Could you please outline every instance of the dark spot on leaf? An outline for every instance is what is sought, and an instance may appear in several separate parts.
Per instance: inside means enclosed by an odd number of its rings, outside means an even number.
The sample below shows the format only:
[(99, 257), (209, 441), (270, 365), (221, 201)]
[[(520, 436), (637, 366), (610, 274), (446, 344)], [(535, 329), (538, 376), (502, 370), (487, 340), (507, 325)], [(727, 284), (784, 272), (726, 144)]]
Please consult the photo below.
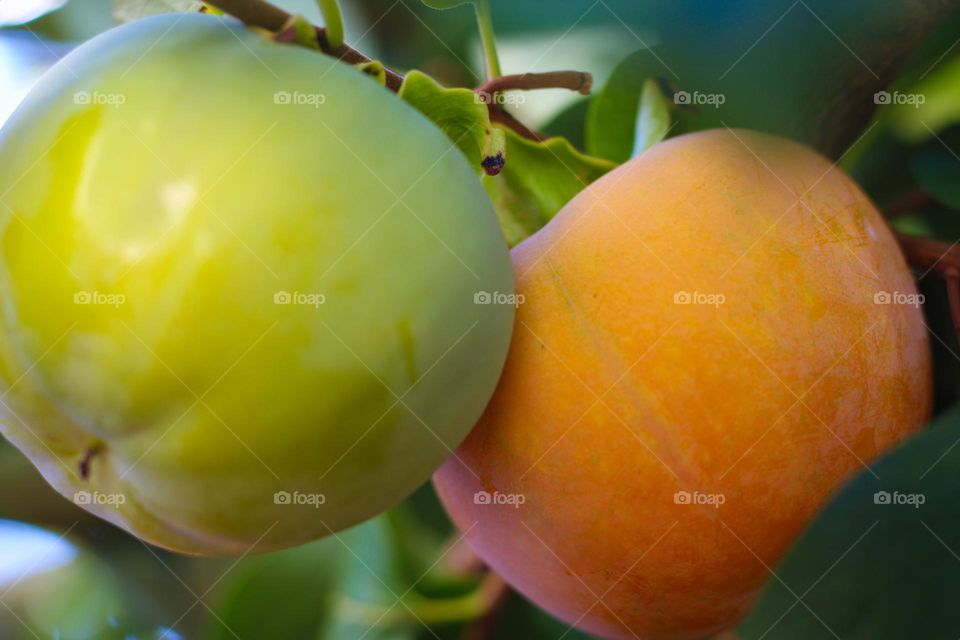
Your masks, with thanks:
[(481, 164), (486, 174), (491, 176), (495, 176), (501, 173), (505, 165), (505, 158), (503, 152), (499, 152), (493, 156), (487, 156), (482, 160)]

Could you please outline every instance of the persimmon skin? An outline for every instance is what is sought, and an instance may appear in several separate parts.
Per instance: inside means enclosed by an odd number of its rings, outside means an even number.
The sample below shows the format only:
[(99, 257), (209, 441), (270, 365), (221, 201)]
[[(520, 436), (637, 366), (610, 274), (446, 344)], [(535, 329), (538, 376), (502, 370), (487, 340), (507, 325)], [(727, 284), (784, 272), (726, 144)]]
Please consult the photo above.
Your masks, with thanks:
[(508, 304), (477, 304), (478, 297), (513, 294), (509, 255), (493, 210), (470, 164), (432, 122), (362, 72), (327, 55), (274, 41), (233, 19), (192, 13), (151, 16), (115, 28), (79, 46), (44, 75), (0, 131), (0, 433), (25, 454), (54, 488), (90, 512), (157, 546), (193, 555), (239, 556), (294, 547), (358, 524), (396, 505), (425, 482), (476, 422), (494, 389), (508, 349), (514, 311)]
[[(512, 250), (518, 294), (523, 296), (504, 375), (480, 423), (433, 479), (449, 514), (481, 557), (516, 589), (565, 622), (606, 638), (700, 639), (735, 625), (749, 610), (778, 560), (842, 482), (925, 424), (932, 408), (932, 376), (928, 340), (912, 277), (890, 232), (876, 209), (847, 175), (810, 149), (783, 139), (747, 131), (713, 130), (679, 137), (658, 145), (591, 185), (542, 230)], [(511, 504), (482, 504), (475, 492), (522, 495)], [(697, 303), (681, 304), (684, 291)]]

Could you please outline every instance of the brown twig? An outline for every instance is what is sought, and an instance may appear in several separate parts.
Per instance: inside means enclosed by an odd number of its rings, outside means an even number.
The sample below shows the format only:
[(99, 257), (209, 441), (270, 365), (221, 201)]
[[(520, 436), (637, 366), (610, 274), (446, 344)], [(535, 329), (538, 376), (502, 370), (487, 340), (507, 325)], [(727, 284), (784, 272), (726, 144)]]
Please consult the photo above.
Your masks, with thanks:
[(945, 271), (946, 286), (947, 290), (949, 307), (954, 326), (955, 332), (960, 338), (960, 271), (951, 267)]
[(489, 111), (491, 122), (501, 124), (511, 129), (523, 137), (538, 142), (544, 141), (547, 137), (529, 128), (510, 113), (502, 109), (493, 107), (489, 104), (490, 110)]
[(956, 243), (952, 244), (937, 240), (897, 233), (897, 239), (909, 264), (914, 267), (923, 270), (921, 278), (930, 273), (935, 273), (945, 280), (950, 312), (956, 334), (960, 339), (960, 246)]
[[(215, 7), (239, 19), (247, 25), (259, 27), (277, 33), (289, 27), (292, 15), (264, 0), (206, 0), (207, 4)], [(346, 45), (336, 48), (330, 48), (324, 28), (316, 28), (318, 42), (323, 52), (350, 64), (361, 64), (373, 60), (361, 52)], [(512, 129), (521, 136), (537, 141), (544, 140), (543, 136), (531, 130), (498, 105), (487, 103), (491, 120)], [(557, 82), (556, 74), (560, 74), (560, 80), (569, 83), (568, 74), (574, 73), (586, 77), (586, 80), (578, 77), (579, 85), (575, 90), (583, 91), (584, 83), (589, 91), (589, 74), (574, 72), (556, 72), (552, 74), (526, 74), (533, 77), (554, 76), (553, 82)], [(387, 88), (395, 92), (399, 90), (404, 80), (403, 75), (384, 66)], [(505, 76), (510, 84), (516, 76)], [(541, 83), (547, 80), (533, 80)]]
[(566, 89), (586, 95), (590, 93), (592, 86), (592, 77), (589, 73), (577, 71), (557, 71), (553, 72), (507, 75), (494, 78), (481, 85), (476, 89), (477, 93), (483, 96), (491, 95), (501, 91), (513, 90), (558, 89)]
[(951, 269), (960, 274), (960, 246), (933, 239), (896, 233), (896, 237), (907, 260), (908, 264), (927, 273), (934, 273), (945, 279)]
[[(316, 29), (318, 41), (322, 51), (347, 63), (352, 64), (361, 64), (373, 61), (361, 52), (346, 45), (336, 48), (331, 48), (328, 43), (325, 29), (319, 27)], [(399, 91), (404, 79), (402, 75), (384, 66), (384, 70), (386, 75), (386, 87), (395, 92)]]

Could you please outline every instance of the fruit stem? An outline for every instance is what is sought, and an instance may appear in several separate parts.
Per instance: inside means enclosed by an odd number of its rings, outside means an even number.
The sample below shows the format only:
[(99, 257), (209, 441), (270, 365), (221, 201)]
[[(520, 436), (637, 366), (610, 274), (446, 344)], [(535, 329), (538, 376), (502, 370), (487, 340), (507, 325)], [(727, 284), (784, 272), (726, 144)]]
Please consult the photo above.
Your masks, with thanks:
[(914, 236), (902, 233), (896, 232), (896, 237), (907, 260), (910, 265), (927, 273), (934, 273), (945, 278), (951, 269), (955, 270), (960, 274), (960, 246), (956, 243), (949, 243), (929, 238)]
[(558, 89), (567, 89), (586, 95), (590, 93), (592, 86), (592, 77), (589, 73), (577, 71), (554, 71), (552, 72), (517, 74), (496, 77), (487, 81), (474, 90), (487, 102), (493, 94), (502, 91), (513, 90)]
[[(949, 308), (956, 336), (960, 340), (960, 242), (949, 243), (933, 239), (894, 232), (896, 238), (909, 265), (914, 268), (923, 271), (918, 279), (922, 279), (930, 273), (938, 274), (945, 282)], [(920, 211), (936, 203), (935, 199), (921, 189), (914, 189), (885, 208), (883, 212), (887, 219), (891, 219), (901, 214)]]
[[(263, 0), (206, 0), (206, 3), (219, 9), (239, 19), (247, 25), (258, 27), (277, 33), (287, 28), (291, 15), (279, 8)], [(371, 62), (371, 58), (345, 44), (338, 47), (333, 47), (327, 29), (316, 27), (318, 43), (322, 52), (348, 63), (356, 65)], [(533, 141), (542, 141), (544, 137), (531, 130), (511, 115), (495, 104), (487, 104), (491, 120), (513, 130), (518, 134)], [(398, 92), (403, 82), (404, 76), (385, 66), (386, 87), (392, 91)]]
[(955, 332), (960, 339), (960, 272), (956, 268), (950, 267), (945, 272), (945, 276), (948, 298), (949, 307), (954, 326)]
[(501, 70), (492, 21), (492, 17), (488, 0), (475, 0), (474, 4), (486, 66), (486, 74), (488, 82), (501, 76)]
[(507, 128), (511, 129), (520, 135), (528, 139), (538, 142), (544, 141), (547, 137), (529, 128), (520, 121), (514, 116), (505, 110), (488, 105), (491, 122), (500, 124)]
[(326, 39), (329, 46), (334, 49), (338, 49), (344, 46), (344, 29), (342, 16), (338, 0), (316, 0), (324, 19), (326, 31)]

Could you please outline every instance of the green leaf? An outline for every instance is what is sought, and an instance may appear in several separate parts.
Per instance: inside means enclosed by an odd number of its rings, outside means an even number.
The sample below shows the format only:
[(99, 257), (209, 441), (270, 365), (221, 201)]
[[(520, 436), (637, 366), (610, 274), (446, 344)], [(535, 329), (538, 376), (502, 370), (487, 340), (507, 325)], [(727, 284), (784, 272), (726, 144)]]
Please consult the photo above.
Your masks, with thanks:
[[(587, 153), (621, 164), (631, 157), (637, 130), (641, 98), (649, 81), (663, 71), (663, 67), (649, 49), (644, 49), (631, 54), (617, 65), (603, 89), (591, 100), (587, 115), (585, 134)], [(653, 100), (655, 96), (651, 93), (649, 100)]]
[(224, 640), (235, 638), (234, 634), (244, 638), (312, 638), (329, 613), (333, 594), (337, 587), (345, 560), (340, 546), (334, 538), (328, 538), (295, 549), (244, 559), (227, 576), (214, 608), (216, 614), (208, 620), (209, 631), (203, 636), (212, 640)]
[(888, 103), (882, 107), (879, 116), (882, 121), (889, 124), (894, 133), (905, 142), (916, 143), (926, 140), (933, 135), (960, 120), (960, 56), (954, 55), (945, 59), (943, 63), (914, 85), (904, 87), (902, 91), (892, 90), (884, 93)]
[(492, 129), (487, 106), (477, 96), (473, 91), (463, 88), (445, 88), (424, 73), (415, 70), (408, 73), (399, 92), (399, 96), (417, 109), (437, 125), (464, 154), (479, 174)]
[(297, 14), (290, 17), (282, 30), (272, 37), (275, 41), (287, 43), (305, 47), (316, 51), (320, 51), (320, 44), (317, 37), (316, 29), (309, 19)]
[(373, 60), (368, 62), (356, 64), (355, 67), (362, 72), (369, 76), (382, 86), (386, 86), (386, 69), (380, 61)]
[(640, 99), (635, 128), (636, 131), (632, 156), (636, 156), (665, 138), (670, 129), (671, 120), (670, 115), (670, 104), (663, 93), (657, 80), (649, 78), (644, 83)]
[(542, 133), (548, 136), (561, 136), (567, 138), (577, 149), (585, 149), (584, 131), (587, 114), (591, 100), (589, 97), (577, 100), (554, 116), (549, 122), (539, 128)]
[(939, 136), (933, 137), (911, 154), (911, 169), (920, 187), (943, 204), (956, 209), (960, 209), (960, 127), (953, 127)]
[(116, 8), (113, 15), (119, 22), (128, 22), (152, 15), (197, 11), (203, 6), (202, 2), (195, 0), (116, 0)]
[(602, 159), (589, 156), (578, 151), (564, 138), (551, 138), (544, 142), (530, 141), (509, 130), (505, 130), (507, 142), (506, 164), (500, 176), (484, 176), (484, 184), (498, 214), (507, 242), (512, 246), (539, 230), (571, 199), (592, 182), (614, 168), (615, 164)]
[(934, 422), (933, 426), (861, 473), (838, 494), (775, 571), (757, 607), (736, 633), (739, 640), (755, 640), (762, 637), (784, 640), (835, 640), (879, 640), (907, 638), (954, 638), (960, 625), (960, 610), (955, 606), (960, 593), (960, 482), (960, 445), (960, 410), (954, 409)]
[(346, 570), (329, 619), (317, 638), (371, 638), (377, 640), (396, 640), (417, 638), (427, 632), (424, 625), (432, 629), (440, 625), (462, 624), (482, 616), (493, 603), (486, 597), (479, 583), (472, 584), (466, 589), (456, 589), (454, 583), (448, 581), (446, 593), (439, 597), (426, 597), (422, 591), (422, 583), (428, 579), (430, 571), (440, 564), (438, 554), (443, 550), (434, 539), (432, 553), (412, 541), (415, 536), (426, 532), (400, 509), (337, 536), (342, 555), (347, 559)]

